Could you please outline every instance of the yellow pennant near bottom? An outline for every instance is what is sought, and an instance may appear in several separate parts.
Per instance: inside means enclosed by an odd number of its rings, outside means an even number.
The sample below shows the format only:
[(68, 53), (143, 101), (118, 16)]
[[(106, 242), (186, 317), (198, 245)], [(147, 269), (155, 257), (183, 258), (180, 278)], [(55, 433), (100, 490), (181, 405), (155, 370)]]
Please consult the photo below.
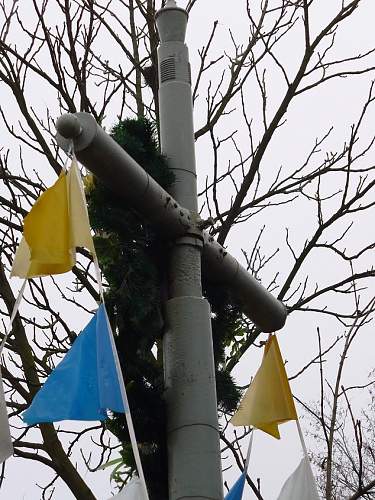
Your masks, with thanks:
[(235, 426), (252, 426), (261, 430), (279, 439), (280, 437), (278, 425), (287, 421), (298, 419), (293, 399), (276, 336), (272, 334), (266, 343), (262, 363), (246, 393), (240, 404), (239, 408), (230, 421)]

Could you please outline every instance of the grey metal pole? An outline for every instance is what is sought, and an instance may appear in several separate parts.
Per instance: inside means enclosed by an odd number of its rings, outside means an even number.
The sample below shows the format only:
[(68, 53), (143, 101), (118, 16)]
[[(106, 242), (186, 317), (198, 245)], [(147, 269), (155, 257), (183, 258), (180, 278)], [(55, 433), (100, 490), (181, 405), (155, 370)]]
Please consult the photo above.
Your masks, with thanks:
[[(167, 434), (169, 478), (169, 500), (196, 499), (222, 500), (223, 496), (214, 363), (210, 310), (207, 300), (202, 297), (201, 278), (201, 253), (203, 245), (203, 233), (193, 221), (191, 228), (184, 235), (176, 240), (171, 257), (169, 278), (169, 299), (166, 305), (167, 330), (164, 335), (164, 362), (167, 411)], [(161, 149), (175, 175), (175, 181), (170, 192), (178, 203), (190, 210), (198, 222), (192, 99), (188, 49), (184, 42), (188, 18), (187, 12), (177, 7), (173, 0), (169, 0), (164, 8), (157, 12), (156, 21), (160, 39), (158, 53), (159, 75), (159, 107)]]

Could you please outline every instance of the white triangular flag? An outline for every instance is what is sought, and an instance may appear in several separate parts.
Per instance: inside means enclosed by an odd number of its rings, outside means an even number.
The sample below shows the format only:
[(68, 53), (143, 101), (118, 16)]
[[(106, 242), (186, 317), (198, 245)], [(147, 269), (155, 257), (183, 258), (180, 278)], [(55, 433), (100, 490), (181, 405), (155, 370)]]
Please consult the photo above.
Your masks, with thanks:
[(8, 458), (13, 454), (13, 448), (10, 431), (7, 411), (4, 393), (2, 380), (0, 371), (0, 463), (4, 462)]
[(147, 500), (144, 486), (139, 478), (136, 478), (132, 480), (124, 487), (120, 493), (110, 498), (109, 500)]
[(304, 457), (296, 469), (287, 480), (282, 488), (277, 500), (320, 500), (315, 480), (311, 468), (310, 463), (307, 457)]

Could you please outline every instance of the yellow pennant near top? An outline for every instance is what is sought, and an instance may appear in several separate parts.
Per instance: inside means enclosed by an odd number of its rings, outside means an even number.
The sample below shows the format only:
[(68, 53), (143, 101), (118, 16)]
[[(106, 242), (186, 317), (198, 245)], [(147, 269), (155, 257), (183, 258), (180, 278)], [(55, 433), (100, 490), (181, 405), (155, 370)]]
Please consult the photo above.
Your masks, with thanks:
[(239, 408), (230, 421), (234, 426), (252, 426), (259, 429), (280, 440), (278, 425), (287, 421), (298, 419), (293, 399), (276, 336), (272, 334), (266, 343), (262, 363), (240, 404)]
[(76, 261), (76, 246), (86, 247), (94, 255), (95, 251), (90, 229), (85, 197), (76, 160), (73, 159), (71, 167), (68, 173), (62, 172), (58, 180), (40, 196), (24, 220), (24, 234), (16, 253), (11, 272), (11, 276), (16, 276), (22, 278), (29, 278), (64, 273), (72, 269)]

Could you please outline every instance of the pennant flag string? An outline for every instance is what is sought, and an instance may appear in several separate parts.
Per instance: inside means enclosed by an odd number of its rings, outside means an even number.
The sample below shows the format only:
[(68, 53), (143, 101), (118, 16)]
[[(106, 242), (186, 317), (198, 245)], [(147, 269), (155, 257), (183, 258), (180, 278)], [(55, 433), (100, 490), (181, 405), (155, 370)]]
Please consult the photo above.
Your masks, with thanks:
[(1, 373), (0, 369), (0, 463), (4, 462), (8, 458), (13, 455), (13, 447), (9, 424), (8, 416), (3, 385)]
[(12, 330), (13, 323), (21, 302), (23, 296), (27, 281), (27, 279), (25, 279), (18, 294), (17, 298), (14, 304), (12, 312), (10, 316), (10, 319), (7, 327), (0, 345), (0, 357), (8, 337)]
[(245, 467), (244, 469), (246, 474), (248, 469), (251, 455), (253, 444), (254, 435), (255, 431), (255, 428), (253, 428), (251, 432), (248, 449), (245, 463)]
[(74, 156), (75, 158), (74, 148), (74, 144), (73, 139), (68, 139), (67, 141), (66, 158), (63, 164), (62, 170), (65, 172), (67, 172), (68, 163)]
[(93, 257), (93, 261), (95, 269), (95, 272), (99, 290), (100, 301), (103, 303), (104, 303), (104, 290), (101, 275), (101, 273), (98, 261), (96, 254)]
[[(9, 424), (7, 409), (6, 404), (3, 384), (1, 370), (0, 366), (0, 463), (4, 462), (8, 458), (13, 455), (13, 447)], [(19, 308), (24, 292), (27, 281), (25, 278), (22, 285), (15, 302), (13, 308), (9, 321), (2, 340), (0, 344), (0, 356), (1, 356), (6, 342), (12, 330), (13, 323)]]
[[(128, 411), (125, 411), (125, 416), (128, 428), (130, 439), (139, 476), (143, 484), (145, 497), (148, 500), (148, 493), (137, 443), (132, 419), (127, 398), (126, 389), (118, 356), (117, 350), (115, 344), (112, 329), (109, 323), (107, 314), (105, 314), (111, 347), (116, 369), (117, 376), (120, 386), (121, 395), (124, 407)], [(99, 264), (95, 250), (93, 246), (92, 251), (93, 259), (101, 302), (105, 305), (104, 296), (104, 292)], [(78, 177), (78, 184), (80, 188), (81, 194), (85, 199), (84, 188), (80, 174)], [(73, 152), (73, 162), (78, 163)], [(88, 219), (88, 216), (86, 202), (84, 206), (86, 210), (86, 215)]]
[[(77, 338), (64, 358), (51, 373), (42, 387), (35, 396), (30, 406), (23, 414), (24, 420), (30, 425), (46, 422), (54, 422), (62, 420), (103, 420), (107, 418), (107, 409), (125, 413), (131, 443), (139, 477), (143, 485), (145, 500), (149, 499), (132, 420), (129, 408), (125, 385), (112, 331), (105, 308), (104, 293), (100, 269), (92, 237), (84, 188), (72, 141), (69, 146), (68, 156), (57, 181), (42, 193), (24, 220), (24, 233), (14, 259), (11, 274), (25, 279), (14, 307), (9, 325), (0, 345), (0, 355), (10, 331), (28, 279), (33, 278), (64, 273), (71, 270), (76, 263), (76, 247), (86, 247), (92, 255), (100, 298), (99, 307), (95, 315)], [(71, 167), (66, 168), (71, 154)]]
[[(118, 356), (117, 350), (115, 344), (112, 329), (109, 323), (107, 314), (105, 314), (106, 325), (108, 332), (118, 380), (120, 387), (121, 395), (125, 412), (125, 416), (128, 428), (130, 439), (139, 476), (143, 484), (145, 492), (145, 498), (148, 500), (148, 493), (137, 443), (132, 419), (127, 398), (126, 389)], [(92, 253), (101, 302), (105, 305), (104, 297), (104, 293), (99, 264), (93, 243), (92, 243)], [(77, 184), (79, 187), (81, 197), (85, 200), (84, 188), (81, 176), (76, 168), (77, 174)], [(88, 215), (86, 203), (84, 203), (85, 215), (88, 222)], [(77, 161), (73, 152), (73, 163), (77, 166)]]
[(304, 455), (307, 460), (309, 460), (307, 449), (303, 435), (299, 420), (297, 418), (296, 423), (296, 424), (300, 440)]
[[(284, 484), (277, 500), (319, 500), (319, 496), (302, 431), (296, 410), (276, 336), (271, 335), (265, 346), (263, 359), (261, 365), (240, 404), (239, 408), (231, 420), (232, 425), (251, 425), (275, 437), (280, 438), (278, 425), (290, 420), (295, 420), (304, 455), (298, 466)], [(245, 468), (243, 473), (226, 496), (226, 500), (241, 500), (245, 482), (245, 478), (251, 451), (252, 443), (252, 438), (249, 443)]]
[(246, 480), (247, 473), (249, 465), (250, 457), (253, 443), (254, 433), (254, 429), (253, 429), (250, 436), (249, 444), (246, 458), (243, 471), (238, 479), (231, 488), (226, 495), (224, 500), (241, 500), (242, 498)]
[(136, 464), (139, 477), (143, 485), (144, 495), (147, 500), (149, 500), (149, 497), (145, 479), (142, 465), (140, 457), (135, 433), (132, 418), (129, 410), (125, 415), (126, 420), (128, 427), (129, 434), (133, 451)]
[[(87, 226), (90, 228), (89, 216), (88, 215), (85, 191), (83, 184), (81, 175), (78, 168), (77, 159), (73, 151), (72, 164), (72, 168), (74, 168), (74, 172), (76, 175), (76, 189), (78, 192), (76, 195), (76, 199), (83, 200), (83, 203), (75, 203), (79, 207), (73, 206), (71, 208), (71, 216), (76, 217), (77, 209), (83, 211), (83, 212), (80, 216), (79, 220), (87, 221)], [(93, 259), (95, 269), (96, 279), (98, 284), (100, 299), (104, 304), (104, 294), (102, 278), (99, 265), (98, 259), (92, 239), (90, 231), (90, 235), (86, 234), (85, 240), (81, 242), (82, 246), (86, 246), (91, 252)], [(84, 229), (78, 229), (77, 232), (84, 233)]]
[[(117, 351), (114, 340), (112, 329), (109, 323), (108, 315), (106, 315), (107, 326), (110, 333), (110, 340), (115, 363), (117, 374), (118, 379), (120, 384), (120, 388), (124, 407), (129, 410), (125, 412), (125, 416), (128, 428), (131, 443), (138, 472), (139, 477), (143, 485), (144, 492), (146, 500), (149, 500), (149, 498), (145, 479), (142, 465), (139, 453), (134, 427), (132, 419), (129, 405), (124, 381), (120, 363)], [(98, 281), (101, 283), (101, 280)], [(103, 300), (104, 303), (104, 297)]]

